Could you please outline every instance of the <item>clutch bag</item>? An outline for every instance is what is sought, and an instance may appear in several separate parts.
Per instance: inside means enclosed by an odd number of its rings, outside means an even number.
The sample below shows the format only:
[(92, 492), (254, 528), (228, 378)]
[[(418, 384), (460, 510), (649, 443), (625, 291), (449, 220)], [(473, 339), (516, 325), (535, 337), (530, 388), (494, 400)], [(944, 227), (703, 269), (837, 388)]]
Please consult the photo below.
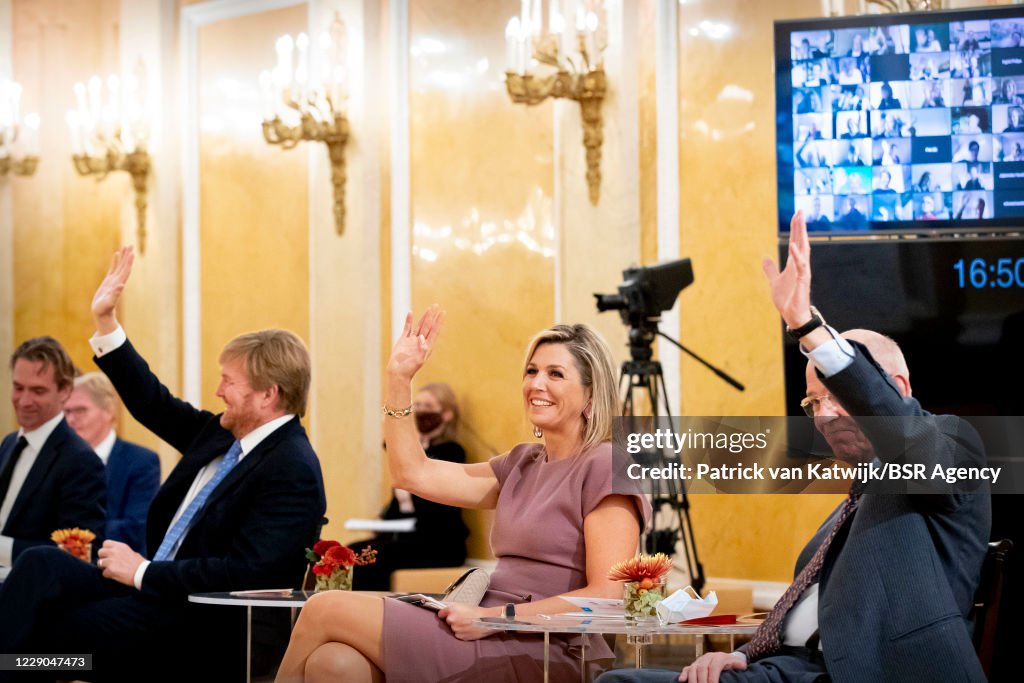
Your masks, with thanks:
[(483, 568), (475, 567), (469, 569), (457, 578), (446, 590), (441, 600), (445, 603), (457, 603), (475, 606), (479, 605), (489, 587), (490, 576)]

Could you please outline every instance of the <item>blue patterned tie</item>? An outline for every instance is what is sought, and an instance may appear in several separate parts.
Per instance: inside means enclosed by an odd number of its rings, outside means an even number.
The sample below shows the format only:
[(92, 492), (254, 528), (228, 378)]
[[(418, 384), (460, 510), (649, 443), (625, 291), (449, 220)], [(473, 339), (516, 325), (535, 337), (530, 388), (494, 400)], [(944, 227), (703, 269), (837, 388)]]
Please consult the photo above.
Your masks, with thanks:
[(236, 440), (232, 445), (218, 467), (212, 479), (207, 482), (168, 531), (153, 558), (154, 561), (168, 560), (180, 540), (185, 534), (199, 510), (203, 507), (213, 491), (226, 477), (238, 461), (241, 451), (241, 443)]

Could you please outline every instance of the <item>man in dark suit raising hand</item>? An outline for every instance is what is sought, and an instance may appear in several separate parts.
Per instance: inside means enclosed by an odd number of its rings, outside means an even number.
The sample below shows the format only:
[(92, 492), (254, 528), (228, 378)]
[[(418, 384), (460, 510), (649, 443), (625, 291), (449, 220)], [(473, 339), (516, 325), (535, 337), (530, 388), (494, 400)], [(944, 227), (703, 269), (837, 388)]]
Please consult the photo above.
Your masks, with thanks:
[(234, 680), (244, 671), (243, 627), (224, 623), (225, 607), (206, 613), (186, 600), (190, 593), (299, 586), (305, 566), (304, 549), (316, 540), (326, 504), (319, 462), (298, 419), (305, 413), (310, 381), (310, 359), (300, 338), (284, 330), (265, 330), (236, 337), (220, 353), (221, 377), (217, 394), (226, 406), (220, 415), (201, 410), (171, 395), (128, 341), (115, 316), (116, 305), (127, 282), (134, 258), (130, 247), (119, 250), (91, 305), (98, 332), (91, 340), (97, 363), (112, 381), (125, 406), (138, 421), (183, 454), (154, 499), (147, 520), (147, 558), (120, 542), (106, 541), (98, 554), (99, 570), (46, 547), (24, 552), (0, 592), (0, 652), (52, 651), (94, 653), (93, 676), (101, 680), (182, 679), (199, 670), (209, 679)]

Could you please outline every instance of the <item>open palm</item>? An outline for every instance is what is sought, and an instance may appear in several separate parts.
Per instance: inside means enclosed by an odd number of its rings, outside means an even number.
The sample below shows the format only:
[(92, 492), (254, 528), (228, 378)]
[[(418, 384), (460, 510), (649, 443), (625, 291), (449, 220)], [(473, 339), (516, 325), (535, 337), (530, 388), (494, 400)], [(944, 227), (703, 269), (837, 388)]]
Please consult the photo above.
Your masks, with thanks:
[(811, 276), (810, 257), (810, 247), (805, 220), (802, 212), (797, 212), (791, 220), (788, 257), (785, 267), (780, 271), (775, 262), (770, 259), (765, 259), (762, 266), (771, 288), (772, 300), (783, 320), (790, 327), (798, 327), (806, 323), (809, 316)]
[[(134, 259), (133, 247), (127, 246), (120, 249), (114, 254), (108, 272), (98, 287), (92, 300), (91, 309), (98, 326), (105, 327), (104, 323), (112, 323), (115, 319), (115, 310), (131, 272)], [(111, 331), (100, 329), (101, 332)]]
[(426, 361), (441, 330), (445, 314), (434, 304), (423, 315), (417, 323), (413, 323), (412, 313), (407, 314), (402, 334), (395, 343), (387, 365), (387, 371), (389, 375), (403, 379), (412, 379)]

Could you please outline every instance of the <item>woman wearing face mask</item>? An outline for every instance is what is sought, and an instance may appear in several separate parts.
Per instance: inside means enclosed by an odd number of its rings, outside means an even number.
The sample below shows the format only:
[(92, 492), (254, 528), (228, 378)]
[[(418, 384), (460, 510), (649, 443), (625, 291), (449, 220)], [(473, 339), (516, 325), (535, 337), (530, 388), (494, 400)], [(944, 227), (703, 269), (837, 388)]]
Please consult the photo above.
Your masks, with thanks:
[[(381, 515), (382, 519), (416, 518), (415, 532), (378, 534), (373, 540), (351, 545), (357, 553), (365, 546), (371, 546), (378, 551), (376, 563), (359, 567), (353, 574), (353, 588), (357, 590), (389, 590), (391, 574), (399, 569), (461, 566), (466, 558), (465, 541), (468, 533), (459, 508), (436, 503), (396, 488), (393, 496)], [(455, 440), (459, 417), (459, 408), (453, 391), (447, 383), (432, 383), (424, 386), (416, 393), (413, 403), (413, 413), (420, 442), (428, 458), (457, 463), (466, 463), (466, 452)]]

